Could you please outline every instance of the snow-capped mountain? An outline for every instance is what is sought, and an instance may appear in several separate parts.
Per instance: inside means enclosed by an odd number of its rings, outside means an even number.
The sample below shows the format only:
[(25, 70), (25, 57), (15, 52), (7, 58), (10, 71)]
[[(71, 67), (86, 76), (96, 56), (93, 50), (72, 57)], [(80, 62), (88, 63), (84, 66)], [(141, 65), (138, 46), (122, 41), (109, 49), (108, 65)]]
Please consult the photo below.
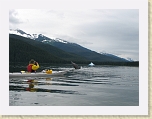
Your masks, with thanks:
[(131, 62), (135, 61), (134, 60), (128, 57), (126, 59)]
[(19, 29), (10, 29), (9, 32), (9, 34), (14, 34), (28, 38), (33, 39), (39, 38), (38, 37), (38, 35), (36, 34), (28, 34), (25, 32)]
[[(121, 58), (120, 56), (119, 56), (112, 54), (104, 52), (100, 52), (100, 54), (108, 56), (117, 58)], [(133, 60), (130, 58), (123, 58), (121, 59), (125, 59), (124, 60), (132, 62)]]
[(47, 44), (48, 44), (71, 54), (75, 54), (85, 58), (86, 59), (90, 61), (107, 62), (127, 62), (130, 60), (127, 60), (118, 56), (112, 55), (113, 54), (103, 53), (98, 53), (89, 49), (86, 48), (76, 43), (72, 43), (62, 39), (58, 38), (51, 38), (47, 37), (42, 34), (29, 34), (19, 29), (14, 30), (10, 29), (9, 33), (12, 35), (13, 34), (31, 39), (37, 41)]
[(49, 38), (45, 36), (42, 34), (29, 34), (19, 29), (10, 29), (9, 32), (9, 34), (13, 34), (28, 38), (42, 42), (46, 43), (51, 42), (57, 42), (66, 43), (70, 43), (64, 40), (59, 38), (54, 38), (56, 39)]
[(59, 42), (66, 43), (70, 43), (62, 39), (58, 38), (57, 38), (54, 40)]

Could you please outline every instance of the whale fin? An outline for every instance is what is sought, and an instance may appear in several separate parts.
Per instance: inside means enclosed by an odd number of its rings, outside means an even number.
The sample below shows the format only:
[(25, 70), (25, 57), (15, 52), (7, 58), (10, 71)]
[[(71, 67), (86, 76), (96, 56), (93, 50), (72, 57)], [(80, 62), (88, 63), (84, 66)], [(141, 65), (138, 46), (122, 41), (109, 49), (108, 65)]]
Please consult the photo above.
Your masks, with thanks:
[(80, 69), (80, 66), (79, 66), (75, 63), (71, 61), (72, 64), (75, 69)]

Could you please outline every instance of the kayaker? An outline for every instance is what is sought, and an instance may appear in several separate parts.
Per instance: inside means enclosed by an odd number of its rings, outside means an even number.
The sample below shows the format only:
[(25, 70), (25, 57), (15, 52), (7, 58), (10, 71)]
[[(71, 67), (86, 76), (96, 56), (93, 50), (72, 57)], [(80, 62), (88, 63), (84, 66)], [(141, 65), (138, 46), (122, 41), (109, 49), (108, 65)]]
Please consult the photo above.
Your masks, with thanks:
[(36, 70), (40, 67), (38, 63), (39, 62), (37, 62), (33, 59), (32, 58), (29, 62), (28, 66), (27, 67), (27, 71), (30, 72), (36, 72)]

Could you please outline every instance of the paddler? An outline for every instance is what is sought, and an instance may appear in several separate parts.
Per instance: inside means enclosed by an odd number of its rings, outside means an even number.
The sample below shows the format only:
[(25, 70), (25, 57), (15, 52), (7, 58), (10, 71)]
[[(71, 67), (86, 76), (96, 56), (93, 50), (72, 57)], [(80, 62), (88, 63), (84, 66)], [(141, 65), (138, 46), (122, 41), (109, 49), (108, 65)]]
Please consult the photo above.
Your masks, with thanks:
[(36, 70), (40, 67), (38, 63), (39, 62), (37, 62), (33, 59), (32, 58), (29, 62), (28, 66), (27, 67), (27, 71), (30, 72), (36, 72)]

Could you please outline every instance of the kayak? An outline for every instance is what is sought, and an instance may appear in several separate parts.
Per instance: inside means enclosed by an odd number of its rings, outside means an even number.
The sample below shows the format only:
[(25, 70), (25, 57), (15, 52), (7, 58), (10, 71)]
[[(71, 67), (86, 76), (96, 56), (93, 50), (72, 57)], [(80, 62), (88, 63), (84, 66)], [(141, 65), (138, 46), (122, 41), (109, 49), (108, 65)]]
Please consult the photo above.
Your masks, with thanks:
[(9, 73), (9, 78), (13, 78), (22, 77), (51, 77), (62, 76), (68, 72), (66, 71), (52, 71), (51, 73), (43, 72), (37, 72), (33, 73), (25, 72), (19, 72)]

